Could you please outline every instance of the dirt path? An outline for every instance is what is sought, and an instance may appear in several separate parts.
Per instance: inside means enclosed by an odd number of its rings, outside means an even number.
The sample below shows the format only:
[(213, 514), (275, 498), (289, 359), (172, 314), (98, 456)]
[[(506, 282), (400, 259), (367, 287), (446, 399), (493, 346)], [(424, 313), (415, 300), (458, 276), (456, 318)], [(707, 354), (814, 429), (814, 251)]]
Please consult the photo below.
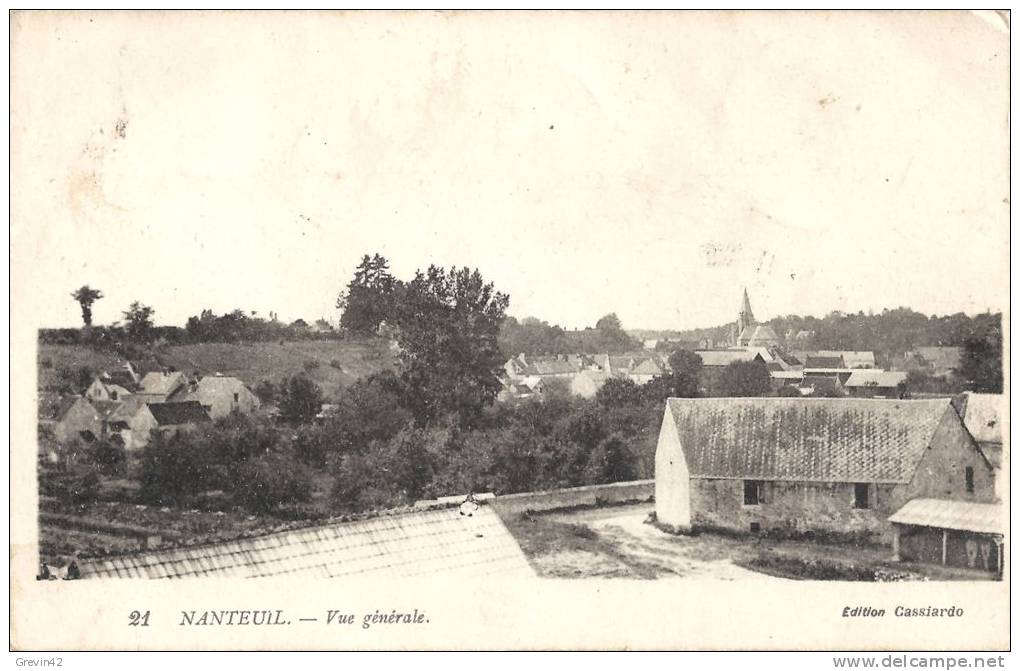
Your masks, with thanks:
[[(703, 537), (672, 536), (644, 522), (654, 507), (650, 503), (626, 506), (541, 515), (531, 522), (531, 528), (521, 527), (525, 536), (537, 531), (545, 535), (540, 543), (530, 543), (528, 538), (522, 539), (522, 546), (541, 575), (553, 577), (630, 577), (665, 579), (778, 580), (772, 577), (736, 566), (731, 559), (737, 540)], [(563, 538), (552, 537), (557, 530)]]

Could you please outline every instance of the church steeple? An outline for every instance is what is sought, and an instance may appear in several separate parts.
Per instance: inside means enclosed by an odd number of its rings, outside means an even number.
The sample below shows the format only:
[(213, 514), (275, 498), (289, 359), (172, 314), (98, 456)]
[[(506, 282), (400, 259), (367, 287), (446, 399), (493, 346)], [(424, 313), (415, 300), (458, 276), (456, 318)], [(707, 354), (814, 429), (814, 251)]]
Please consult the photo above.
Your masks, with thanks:
[(738, 331), (743, 331), (744, 328), (755, 325), (757, 323), (754, 317), (750, 304), (749, 298), (746, 287), (743, 289), (743, 296), (741, 306), (738, 315)]

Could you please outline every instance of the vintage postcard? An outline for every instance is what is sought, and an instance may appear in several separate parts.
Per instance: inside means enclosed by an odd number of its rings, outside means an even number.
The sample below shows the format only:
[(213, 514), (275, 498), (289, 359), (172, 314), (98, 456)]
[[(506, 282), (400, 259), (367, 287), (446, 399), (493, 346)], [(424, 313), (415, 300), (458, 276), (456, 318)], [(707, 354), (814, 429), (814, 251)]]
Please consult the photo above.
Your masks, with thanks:
[(501, 12), (14, 11), (10, 13), (11, 454), (11, 648), (15, 650), (869, 650), (999, 651), (1010, 649), (1009, 423), (1010, 17), (1007, 11), (611, 11)]

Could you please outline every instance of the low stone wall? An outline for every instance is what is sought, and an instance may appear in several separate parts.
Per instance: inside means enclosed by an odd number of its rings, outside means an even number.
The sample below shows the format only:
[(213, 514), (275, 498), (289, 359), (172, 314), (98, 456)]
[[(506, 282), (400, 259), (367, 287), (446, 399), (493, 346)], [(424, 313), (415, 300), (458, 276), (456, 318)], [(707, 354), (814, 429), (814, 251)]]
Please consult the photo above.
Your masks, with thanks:
[(544, 491), (522, 493), (497, 496), (491, 503), (500, 514), (507, 515), (521, 514), (525, 511), (544, 511), (588, 505), (592, 506), (600, 504), (649, 501), (654, 493), (654, 480), (649, 479)]

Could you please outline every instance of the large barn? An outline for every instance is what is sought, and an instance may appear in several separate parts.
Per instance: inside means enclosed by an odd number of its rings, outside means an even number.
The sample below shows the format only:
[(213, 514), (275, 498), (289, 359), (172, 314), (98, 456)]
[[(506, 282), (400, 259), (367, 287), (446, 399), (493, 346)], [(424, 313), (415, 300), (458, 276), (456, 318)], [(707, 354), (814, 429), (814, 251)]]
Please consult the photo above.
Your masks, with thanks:
[(808, 531), (860, 532), (891, 544), (894, 534), (888, 518), (914, 498), (986, 503), (995, 501), (993, 467), (966, 429), (949, 400), (897, 400), (802, 398), (708, 398), (667, 400), (656, 455), (656, 513), (659, 522), (680, 532), (695, 527), (753, 531), (776, 529)]

